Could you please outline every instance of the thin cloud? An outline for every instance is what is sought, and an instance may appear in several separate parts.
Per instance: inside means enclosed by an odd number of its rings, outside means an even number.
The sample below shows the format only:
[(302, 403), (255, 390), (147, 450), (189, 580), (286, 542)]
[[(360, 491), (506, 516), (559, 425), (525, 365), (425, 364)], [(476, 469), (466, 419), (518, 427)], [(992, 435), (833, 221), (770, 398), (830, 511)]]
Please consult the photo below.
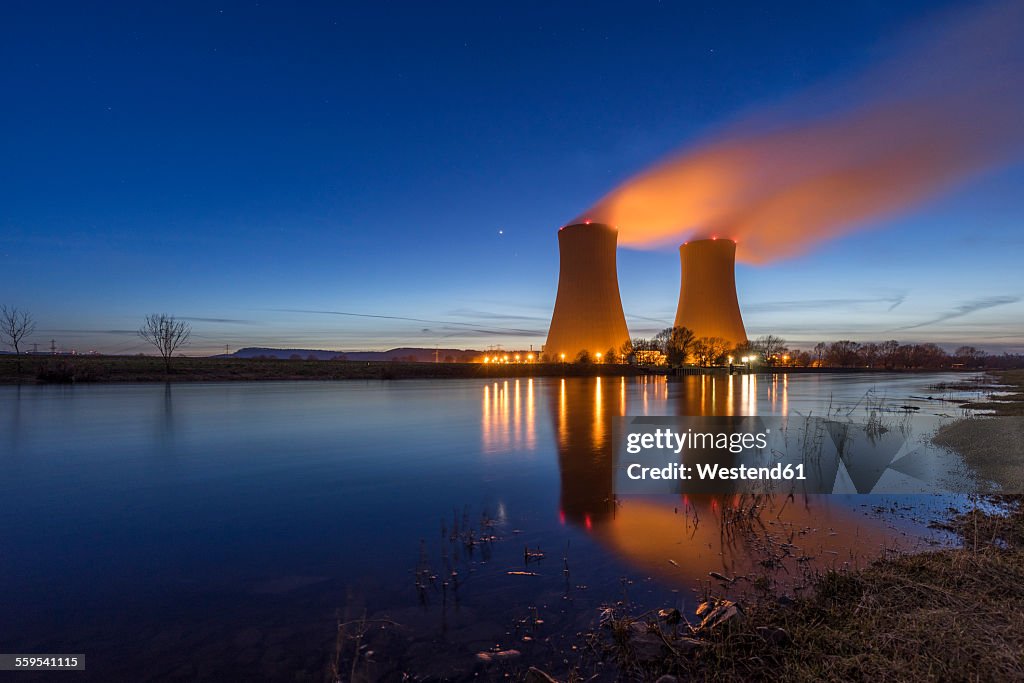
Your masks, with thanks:
[(181, 319), (192, 322), (204, 322), (224, 324), (254, 325), (257, 324), (255, 321), (239, 319), (227, 318), (201, 317), (191, 316), (186, 316), (181, 318)]
[(474, 309), (460, 308), (448, 312), (447, 315), (458, 317), (472, 318), (492, 320), (497, 320), (516, 321), (520, 320), (525, 321), (540, 321), (546, 319), (539, 316), (532, 316), (517, 314), (510, 314), (482, 311)]
[(636, 319), (652, 322), (659, 323), (669, 328), (673, 324), (669, 319), (655, 318), (632, 313), (625, 314), (627, 318)]
[(41, 334), (92, 334), (115, 335), (138, 335), (138, 330), (98, 329), (79, 329), (41, 328), (36, 331)]
[(480, 328), (441, 328), (448, 330), (450, 333), (443, 336), (448, 337), (456, 337), (460, 336), (475, 337), (488, 337), (493, 336), (516, 337), (539, 337), (544, 335), (547, 331), (535, 330), (524, 330), (509, 332), (509, 331)]
[(743, 311), (760, 313), (767, 312), (779, 312), (825, 310), (848, 307), (879, 304), (889, 304), (887, 311), (892, 311), (906, 300), (906, 294), (900, 294), (892, 296), (869, 298), (819, 299), (766, 302), (743, 305)]
[(430, 324), (456, 326), (486, 334), (536, 334), (535, 330), (519, 328), (510, 328), (494, 326), (487, 326), (493, 329), (479, 329), (484, 326), (471, 323), (446, 320), (425, 319), (412, 317), (325, 310), (295, 309), (268, 309), (273, 311), (322, 315), (329, 315), (378, 319), (395, 320)]
[(924, 322), (895, 329), (902, 330), (915, 329), (962, 317), (978, 311), (1018, 302), (1021, 298), (1017, 296), (992, 296), (968, 301), (937, 317)]

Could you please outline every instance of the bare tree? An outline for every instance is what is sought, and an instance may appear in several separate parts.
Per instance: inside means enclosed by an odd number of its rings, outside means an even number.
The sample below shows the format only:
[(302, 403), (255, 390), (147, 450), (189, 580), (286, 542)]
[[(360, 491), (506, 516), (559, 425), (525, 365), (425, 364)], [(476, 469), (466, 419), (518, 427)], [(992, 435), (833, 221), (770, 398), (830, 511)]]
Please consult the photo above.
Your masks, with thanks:
[(814, 347), (815, 366), (821, 367), (824, 365), (825, 355), (828, 345), (824, 342), (818, 342)]
[(21, 344), (25, 337), (33, 333), (35, 329), (35, 322), (29, 313), (14, 307), (0, 306), (0, 339), (14, 350), (16, 356), (21, 354)]
[(752, 344), (752, 348), (760, 353), (766, 364), (773, 366), (780, 355), (784, 354), (788, 350), (785, 346), (785, 340), (777, 336), (769, 334), (757, 338)]
[(701, 337), (693, 341), (692, 346), (692, 352), (701, 367), (715, 365), (729, 351), (731, 344), (726, 340), (719, 337)]
[(885, 368), (894, 368), (898, 359), (900, 345), (897, 340), (889, 340), (879, 344), (879, 359)]
[(154, 314), (146, 317), (145, 322), (138, 332), (139, 336), (157, 349), (165, 363), (165, 372), (169, 374), (171, 357), (177, 349), (187, 344), (191, 335), (191, 326), (186, 322), (177, 320), (172, 316), (165, 314)]
[(686, 363), (690, 354), (695, 338), (694, 333), (687, 327), (677, 326), (664, 329), (656, 335), (655, 340), (666, 357), (669, 365), (674, 366), (679, 366)]
[(629, 340), (625, 340), (619, 348), (618, 355), (622, 363), (635, 363), (636, 359), (632, 342)]
[(851, 367), (858, 365), (860, 344), (850, 340), (839, 340), (829, 344), (825, 356), (830, 366)]
[(20, 382), (21, 366), (21, 342), (35, 331), (35, 321), (28, 312), (14, 307), (0, 306), (0, 340), (13, 349), (17, 357), (16, 364), (16, 371)]
[(953, 355), (956, 362), (962, 363), (967, 367), (978, 367), (983, 366), (987, 355), (984, 351), (981, 351), (972, 346), (962, 346), (957, 348)]

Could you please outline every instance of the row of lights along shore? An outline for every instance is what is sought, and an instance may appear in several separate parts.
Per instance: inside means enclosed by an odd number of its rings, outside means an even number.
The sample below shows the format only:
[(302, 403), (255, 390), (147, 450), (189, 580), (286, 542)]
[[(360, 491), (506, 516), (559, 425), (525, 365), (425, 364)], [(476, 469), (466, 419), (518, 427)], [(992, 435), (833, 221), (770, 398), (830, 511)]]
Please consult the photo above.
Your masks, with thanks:
[(531, 353), (524, 356), (515, 353), (513, 356), (505, 355), (485, 356), (482, 361), (485, 363), (506, 364), (511, 363), (528, 363), (533, 362), (535, 358), (534, 354)]
[[(527, 363), (534, 362), (535, 358), (534, 354), (531, 353), (524, 356), (515, 353), (513, 356), (506, 355), (484, 356), (483, 363), (488, 364)], [(594, 354), (596, 362), (600, 363), (603, 355), (600, 351)], [(566, 354), (562, 353), (559, 360), (564, 363), (567, 359)]]

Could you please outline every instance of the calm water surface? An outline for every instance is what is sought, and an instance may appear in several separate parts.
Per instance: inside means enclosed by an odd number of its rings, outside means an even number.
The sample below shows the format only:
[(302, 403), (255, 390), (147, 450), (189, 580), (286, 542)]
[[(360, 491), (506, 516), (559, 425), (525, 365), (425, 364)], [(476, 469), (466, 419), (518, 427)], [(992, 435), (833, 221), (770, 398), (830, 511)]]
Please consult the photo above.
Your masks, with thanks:
[[(956, 413), (955, 403), (919, 400), (942, 376), (874, 374), (660, 378), (608, 378), (247, 383), (0, 388), (0, 652), (85, 652), (88, 679), (322, 679), (334, 648), (336, 619), (386, 618), (402, 626), (377, 656), (380, 676), (396, 673), (389, 666), (431, 673), (472, 671), (475, 652), (496, 646), (515, 647), (539, 661), (560, 662), (576, 633), (593, 622), (598, 605), (610, 600), (690, 608), (712, 569), (732, 576), (751, 571), (757, 561), (748, 540), (722, 535), (723, 498), (612, 499), (609, 419), (616, 415), (787, 414), (858, 405), (870, 390), (875, 398), (920, 405), (923, 413)], [(885, 547), (912, 545), (931, 536), (911, 508), (945, 505), (940, 498), (818, 497), (772, 503), (763, 534), (795, 541), (816, 566), (862, 562)], [(470, 548), (452, 535), (469, 529), (496, 539)], [(524, 548), (545, 552), (545, 559), (524, 566)], [(523, 641), (525, 619), (543, 619)], [(898, 512), (894, 515), (868, 514), (877, 505)], [(526, 569), (538, 576), (508, 575)]]

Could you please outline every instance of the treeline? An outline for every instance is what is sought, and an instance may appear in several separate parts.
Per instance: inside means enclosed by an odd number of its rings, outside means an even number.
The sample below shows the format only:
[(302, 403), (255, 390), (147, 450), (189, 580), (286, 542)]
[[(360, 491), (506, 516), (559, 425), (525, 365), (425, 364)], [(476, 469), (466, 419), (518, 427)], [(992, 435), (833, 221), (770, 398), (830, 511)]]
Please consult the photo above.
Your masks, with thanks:
[(951, 353), (934, 343), (904, 344), (896, 340), (862, 343), (846, 340), (827, 343), (821, 341), (810, 350), (795, 351), (789, 354), (791, 363), (798, 366), (819, 367), (861, 367), (883, 369), (938, 369), (951, 368), (984, 369), (1000, 369), (1024, 367), (1024, 354), (992, 354), (972, 346), (960, 346)]
[[(1024, 354), (992, 354), (972, 346), (961, 346), (951, 353), (934, 343), (904, 344), (896, 340), (863, 343), (847, 340), (820, 342), (810, 349), (789, 348), (785, 339), (774, 335), (764, 335), (736, 346), (719, 337), (696, 337), (692, 331), (684, 327), (665, 328), (653, 338), (634, 338), (615, 349), (593, 355), (583, 350), (572, 360), (577, 363), (625, 363), (641, 365), (699, 366), (738, 365), (765, 367), (798, 367), (900, 369), (1003, 369), (1024, 367)], [(544, 357), (549, 361), (558, 360)]]

